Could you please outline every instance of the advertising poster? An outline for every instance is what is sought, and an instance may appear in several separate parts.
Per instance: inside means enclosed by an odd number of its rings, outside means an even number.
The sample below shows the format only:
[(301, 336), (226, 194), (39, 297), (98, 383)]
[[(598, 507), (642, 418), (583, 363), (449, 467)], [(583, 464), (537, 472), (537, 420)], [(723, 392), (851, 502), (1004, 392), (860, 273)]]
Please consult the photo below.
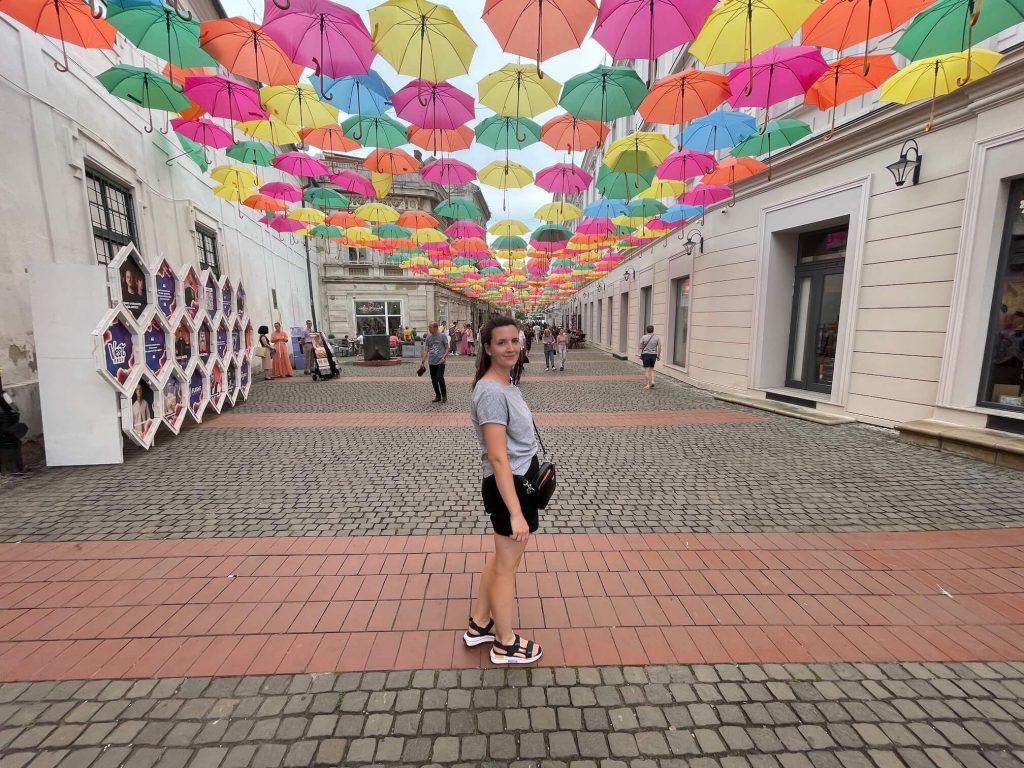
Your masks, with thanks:
[(247, 353), (252, 351), (254, 346), (253, 331), (252, 323), (248, 323), (245, 328), (245, 350)]
[(104, 332), (103, 337), (105, 366), (108, 372), (119, 384), (123, 384), (129, 377), (135, 361), (134, 354), (134, 342), (132, 332), (119, 320), (115, 320)]
[(177, 280), (167, 261), (162, 261), (155, 276), (156, 300), (158, 308), (165, 318), (169, 318), (177, 310), (177, 297), (176, 292)]
[(167, 354), (167, 335), (163, 326), (158, 320), (154, 319), (144, 333), (144, 351), (146, 364), (153, 373), (158, 375), (162, 372), (168, 361)]
[(147, 304), (147, 292), (144, 273), (137, 261), (130, 257), (124, 260), (119, 269), (119, 280), (121, 300), (126, 309), (132, 313), (136, 318), (140, 316)]
[(202, 372), (197, 368), (193, 373), (190, 379), (189, 386), (189, 409), (195, 418), (199, 419), (203, 410), (204, 388)]
[(164, 419), (171, 423), (177, 423), (185, 406), (183, 382), (177, 375), (172, 375), (165, 385), (163, 390), (164, 406)]
[(176, 362), (183, 368), (186, 368), (192, 356), (192, 351), (191, 330), (183, 318), (179, 323), (174, 335), (175, 339), (174, 345)]
[(241, 284), (237, 287), (236, 296), (236, 307), (239, 314), (240, 314), (245, 312), (246, 296), (244, 288)]
[(242, 336), (240, 326), (236, 323), (232, 328), (232, 345), (234, 352), (238, 352), (243, 349), (242, 342)]
[(189, 270), (183, 281), (184, 304), (187, 312), (191, 318), (196, 318), (201, 306), (200, 300), (201, 294), (199, 279), (193, 270)]
[(228, 366), (227, 377), (227, 389), (228, 393), (234, 395), (236, 392), (238, 385), (238, 378), (237, 365), (233, 362)]
[(212, 316), (217, 312), (217, 295), (219, 287), (211, 274), (207, 279), (204, 289), (204, 298), (205, 308), (208, 314)]
[(131, 398), (132, 429), (144, 442), (150, 435), (151, 431), (156, 429), (157, 424), (154, 418), (154, 410), (153, 405), (154, 393), (152, 388), (147, 381), (141, 380), (136, 386)]
[(228, 332), (226, 323), (222, 322), (217, 326), (216, 336), (217, 354), (222, 359), (226, 358), (228, 345)]
[(233, 293), (230, 281), (225, 281), (225, 282), (221, 289), (221, 305), (226, 315), (230, 315), (234, 313)]
[(243, 392), (248, 388), (250, 381), (250, 366), (247, 360), (241, 364), (240, 378), (240, 382)]
[(212, 371), (210, 381), (210, 395), (211, 399), (215, 399), (220, 395), (224, 393), (224, 388), (223, 373), (221, 365), (215, 364)]
[(209, 323), (205, 321), (200, 326), (198, 330), (198, 353), (201, 360), (205, 363), (209, 360), (211, 352), (211, 329)]

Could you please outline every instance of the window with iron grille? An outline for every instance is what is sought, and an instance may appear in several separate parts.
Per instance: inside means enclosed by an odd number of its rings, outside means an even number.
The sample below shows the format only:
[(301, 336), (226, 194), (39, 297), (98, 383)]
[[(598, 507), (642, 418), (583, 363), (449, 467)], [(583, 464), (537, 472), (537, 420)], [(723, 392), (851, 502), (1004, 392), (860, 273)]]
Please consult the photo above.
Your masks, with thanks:
[(115, 183), (103, 176), (89, 170), (86, 174), (88, 200), (93, 234), (94, 248), (98, 264), (106, 264), (111, 262), (122, 247), (132, 242), (138, 247), (134, 217), (132, 191)]
[(197, 226), (196, 230), (198, 238), (199, 262), (201, 270), (210, 269), (215, 276), (219, 277), (219, 263), (217, 249), (217, 239), (215, 233), (202, 227)]

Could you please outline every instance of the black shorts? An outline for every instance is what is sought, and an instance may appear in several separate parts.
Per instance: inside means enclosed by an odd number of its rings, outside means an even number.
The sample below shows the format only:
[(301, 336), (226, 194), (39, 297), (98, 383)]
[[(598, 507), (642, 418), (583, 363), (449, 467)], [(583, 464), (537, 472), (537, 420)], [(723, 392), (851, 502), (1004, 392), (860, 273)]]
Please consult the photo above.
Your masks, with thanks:
[(657, 360), (657, 354), (651, 353), (646, 353), (641, 356), (644, 369), (645, 368), (654, 368)]
[[(500, 535), (507, 536), (512, 535), (510, 513), (499, 491), (495, 476), (491, 475), (482, 481), (482, 495), (485, 509), (490, 516), (494, 532)], [(527, 494), (523, 486), (522, 476), (513, 475), (514, 483), (522, 512), (531, 533), (536, 532), (539, 526), (539, 514), (534, 502)], [(534, 455), (528, 472), (535, 472), (539, 466), (539, 459)]]

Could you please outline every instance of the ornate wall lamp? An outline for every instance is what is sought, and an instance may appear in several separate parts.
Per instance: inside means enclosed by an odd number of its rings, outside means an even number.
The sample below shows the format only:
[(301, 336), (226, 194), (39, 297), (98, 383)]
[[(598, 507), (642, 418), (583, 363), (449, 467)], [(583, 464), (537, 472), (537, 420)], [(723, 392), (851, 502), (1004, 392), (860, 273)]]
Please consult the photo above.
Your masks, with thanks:
[(693, 229), (684, 236), (680, 234), (680, 240), (685, 240), (683, 247), (684, 253), (688, 256), (693, 255), (695, 248), (699, 248), (699, 252), (702, 256), (704, 252), (704, 239), (700, 231)]
[(899, 160), (886, 166), (895, 179), (895, 185), (902, 188), (910, 177), (912, 186), (919, 183), (921, 166), (923, 157), (920, 152), (916, 140), (910, 139), (903, 144)]

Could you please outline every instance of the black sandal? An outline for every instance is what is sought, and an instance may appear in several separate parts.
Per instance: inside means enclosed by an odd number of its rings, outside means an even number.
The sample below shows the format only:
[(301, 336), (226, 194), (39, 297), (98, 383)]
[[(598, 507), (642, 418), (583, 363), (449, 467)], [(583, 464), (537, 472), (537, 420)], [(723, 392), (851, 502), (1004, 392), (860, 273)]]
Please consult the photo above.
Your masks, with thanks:
[(543, 652), (541, 647), (532, 641), (525, 641), (516, 633), (514, 642), (509, 645), (504, 645), (495, 639), (490, 652), (491, 663), (502, 665), (507, 664), (527, 664), (535, 662), (541, 658)]
[(495, 642), (495, 635), (493, 630), (494, 624), (493, 617), (486, 626), (482, 627), (475, 622), (471, 615), (469, 618), (469, 628), (464, 635), (464, 641), (467, 646), (473, 647), (488, 642), (492, 643)]

